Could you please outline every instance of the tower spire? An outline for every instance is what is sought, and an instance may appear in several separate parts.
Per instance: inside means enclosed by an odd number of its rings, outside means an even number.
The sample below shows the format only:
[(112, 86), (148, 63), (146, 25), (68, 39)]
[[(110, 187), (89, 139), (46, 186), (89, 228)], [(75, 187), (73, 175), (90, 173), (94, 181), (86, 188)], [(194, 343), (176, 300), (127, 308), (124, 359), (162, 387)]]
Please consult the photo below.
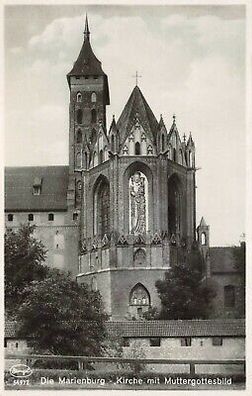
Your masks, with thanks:
[(85, 25), (84, 36), (84, 40), (88, 40), (89, 42), (90, 33), (89, 29), (88, 20), (87, 14), (86, 12)]

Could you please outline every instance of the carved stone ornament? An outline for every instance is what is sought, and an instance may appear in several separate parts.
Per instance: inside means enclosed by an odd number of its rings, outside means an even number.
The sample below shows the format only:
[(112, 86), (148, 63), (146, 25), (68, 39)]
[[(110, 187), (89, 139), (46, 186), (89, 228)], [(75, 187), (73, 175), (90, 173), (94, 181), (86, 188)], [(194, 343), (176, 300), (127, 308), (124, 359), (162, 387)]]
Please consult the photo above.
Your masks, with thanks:
[(102, 247), (105, 247), (109, 245), (109, 239), (106, 233), (103, 237), (102, 242)]
[(128, 245), (128, 243), (126, 237), (123, 235), (121, 235), (118, 240), (118, 245), (124, 246)]
[(144, 235), (139, 234), (135, 236), (134, 240), (134, 244), (137, 245), (145, 245), (145, 240), (143, 236)]
[(157, 232), (156, 232), (153, 237), (151, 243), (151, 244), (155, 245), (159, 245), (163, 242), (162, 241), (160, 234)]

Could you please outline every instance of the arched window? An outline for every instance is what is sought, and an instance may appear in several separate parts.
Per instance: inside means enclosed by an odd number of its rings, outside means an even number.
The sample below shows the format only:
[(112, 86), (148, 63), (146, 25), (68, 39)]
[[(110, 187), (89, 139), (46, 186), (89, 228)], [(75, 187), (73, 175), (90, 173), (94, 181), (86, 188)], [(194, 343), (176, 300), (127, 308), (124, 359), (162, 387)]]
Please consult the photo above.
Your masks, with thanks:
[(161, 151), (163, 152), (165, 149), (165, 138), (164, 134), (162, 134), (161, 141)]
[(108, 160), (108, 149), (106, 145), (104, 148), (104, 159), (105, 161)]
[(54, 214), (53, 213), (49, 213), (48, 216), (48, 221), (54, 221)]
[(96, 150), (93, 155), (93, 165), (94, 167), (98, 165), (98, 156)]
[(206, 245), (206, 234), (203, 232), (201, 235), (201, 245)]
[(99, 153), (99, 163), (102, 163), (103, 161), (103, 150), (101, 149)]
[(140, 155), (141, 153), (141, 147), (139, 142), (136, 142), (135, 145), (135, 155)]
[(91, 137), (90, 141), (92, 145), (94, 145), (97, 139), (97, 134), (95, 129), (92, 129)]
[(173, 161), (177, 162), (176, 161), (176, 148), (173, 148)]
[(111, 137), (111, 151), (114, 152), (115, 150), (115, 138), (113, 134)]
[(77, 133), (76, 142), (78, 143), (82, 143), (82, 134), (81, 130), (78, 130)]
[(150, 306), (150, 297), (149, 293), (145, 287), (140, 283), (137, 283), (132, 289), (130, 293), (130, 296), (129, 301), (130, 305), (139, 306)]
[(180, 156), (179, 160), (180, 164), (183, 164), (183, 153), (181, 148), (179, 151), (179, 158)]
[(80, 109), (78, 109), (76, 113), (77, 122), (78, 124), (82, 124), (83, 114), (82, 110)]
[(95, 193), (94, 217), (95, 223), (96, 221), (95, 233), (96, 233), (102, 237), (106, 234), (108, 235), (109, 234), (110, 226), (109, 220), (110, 216), (110, 198), (109, 185), (107, 181), (103, 180), (102, 180), (98, 186)]
[(91, 112), (91, 121), (92, 123), (96, 123), (97, 119), (97, 114), (95, 109), (92, 109)]
[(228, 285), (224, 287), (224, 306), (228, 308), (236, 307), (235, 306), (235, 287), (232, 285)]
[(81, 102), (82, 100), (82, 96), (80, 92), (78, 92), (77, 95), (77, 102)]
[(192, 153), (193, 152), (189, 151), (188, 158), (188, 163), (189, 167), (192, 167), (193, 163), (192, 165)]
[(91, 102), (94, 103), (97, 101), (97, 97), (95, 92), (94, 91), (91, 95)]
[(140, 248), (141, 249), (136, 250), (136, 252), (134, 254), (133, 258), (134, 262), (134, 266), (145, 266), (146, 264), (146, 254), (144, 250)]

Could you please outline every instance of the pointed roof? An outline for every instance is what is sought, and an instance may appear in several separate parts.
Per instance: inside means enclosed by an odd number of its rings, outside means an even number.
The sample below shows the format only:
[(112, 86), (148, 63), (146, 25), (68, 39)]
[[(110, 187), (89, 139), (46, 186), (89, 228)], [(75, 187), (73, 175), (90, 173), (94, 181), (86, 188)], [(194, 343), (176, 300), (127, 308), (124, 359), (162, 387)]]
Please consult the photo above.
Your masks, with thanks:
[(161, 130), (163, 127), (166, 131), (166, 126), (165, 126), (162, 114), (160, 116), (159, 126), (159, 130)]
[(109, 134), (113, 131), (117, 132), (118, 131), (117, 126), (115, 119), (115, 115), (113, 115), (113, 117), (109, 130)]
[(121, 134), (121, 141), (125, 140), (132, 128), (137, 118), (139, 121), (151, 139), (155, 141), (159, 125), (150, 107), (144, 97), (139, 87), (135, 86), (125, 106), (117, 123), (117, 127)]
[(97, 58), (94, 53), (90, 43), (90, 34), (87, 15), (86, 15), (84, 35), (84, 40), (78, 57), (74, 64), (72, 69), (67, 75), (68, 84), (70, 81), (70, 77), (73, 76), (104, 76), (105, 88), (105, 96), (106, 104), (110, 104), (109, 94), (108, 81), (107, 76), (102, 69), (101, 62)]
[(200, 222), (199, 227), (207, 227), (206, 221), (205, 221), (204, 217), (202, 217)]
[(192, 138), (191, 132), (190, 131), (189, 137), (187, 142), (187, 146), (190, 145), (192, 145), (193, 147), (194, 143), (194, 142)]

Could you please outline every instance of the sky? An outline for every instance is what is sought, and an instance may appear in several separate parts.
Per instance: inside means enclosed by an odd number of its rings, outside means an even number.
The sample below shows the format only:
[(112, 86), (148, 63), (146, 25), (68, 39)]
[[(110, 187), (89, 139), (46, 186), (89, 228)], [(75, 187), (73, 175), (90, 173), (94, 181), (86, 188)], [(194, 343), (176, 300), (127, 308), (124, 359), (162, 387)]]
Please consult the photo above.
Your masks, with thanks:
[(83, 39), (85, 13), (88, 13), (92, 47), (109, 79), (111, 105), (107, 109), (107, 122), (109, 127), (114, 113), (117, 120), (135, 84), (134, 74), (138, 71), (141, 76), (139, 86), (158, 120), (162, 114), (168, 131), (172, 123), (172, 116), (176, 113), (176, 121), (180, 135), (192, 133), (196, 148), (197, 184), (197, 224), (203, 215), (210, 228), (210, 245), (223, 246), (238, 244), (245, 227), (246, 136), (245, 129), (245, 9), (242, 5), (220, 6), (124, 6), (100, 5), (96, 6), (68, 5), (14, 5), (5, 7), (4, 19), (5, 57), (5, 166), (38, 165), (59, 165), (68, 164), (68, 122), (69, 90), (66, 77), (79, 53)]

